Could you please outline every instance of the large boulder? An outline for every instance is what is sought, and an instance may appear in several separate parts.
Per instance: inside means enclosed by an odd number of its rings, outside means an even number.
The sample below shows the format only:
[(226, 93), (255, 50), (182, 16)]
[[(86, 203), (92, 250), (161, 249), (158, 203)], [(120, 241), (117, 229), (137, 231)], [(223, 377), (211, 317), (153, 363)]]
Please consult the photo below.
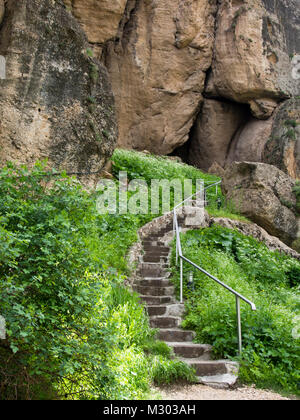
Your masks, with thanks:
[(291, 245), (296, 239), (298, 235), (298, 222), (296, 212), (296, 195), (292, 192), (296, 182), (283, 172), (274, 166), (262, 163), (242, 162), (233, 162), (226, 170), (223, 178), (222, 187), (227, 199), (233, 202), (237, 210), (265, 229), (269, 234), (279, 238), (288, 245)]
[(191, 135), (188, 159), (190, 164), (197, 166), (204, 170), (208, 170), (214, 162), (224, 168), (227, 159), (228, 151), (235, 135), (239, 129), (244, 123), (248, 116), (248, 109), (245, 107), (233, 102), (228, 102), (217, 100), (205, 99), (202, 108), (201, 112), (197, 118)]
[(259, 119), (265, 119), (271, 116), (278, 102), (300, 92), (300, 80), (293, 79), (291, 57), (300, 50), (300, 9), (298, 0), (280, 0), (276, 1), (270, 0), (225, 0), (220, 3), (217, 16), (217, 29), (216, 33), (214, 57), (211, 76), (208, 83), (207, 92), (212, 95), (218, 95), (242, 103), (248, 103), (254, 116)]
[(268, 138), (263, 151), (262, 160), (267, 163), (274, 165), (285, 172), (293, 178), (300, 178), (300, 97), (289, 100), (283, 103), (276, 112), (271, 132)]
[(97, 2), (94, 0), (64, 0), (67, 7), (80, 23), (82, 27), (87, 35), (89, 41), (93, 46), (93, 48), (98, 57), (101, 55), (103, 46), (107, 40), (113, 39), (117, 36), (118, 28), (125, 11), (127, 0), (102, 0)]
[[(82, 25), (95, 52), (108, 67), (116, 100), (119, 129), (119, 145), (160, 154), (169, 154), (192, 138), (192, 150), (188, 154), (199, 167), (206, 169), (213, 162), (231, 161), (234, 157), (234, 145), (238, 145), (236, 156), (251, 155), (245, 146), (252, 128), (256, 137), (251, 144), (251, 150), (261, 157), (270, 124), (256, 124), (254, 119), (265, 120), (271, 117), (279, 103), (293, 95), (300, 95), (300, 81), (293, 79), (293, 55), (300, 51), (300, 17), (299, 0), (159, 0), (114, 0), (64, 0), (69, 8)], [(222, 102), (241, 103), (239, 112), (247, 105), (249, 112), (243, 123), (245, 131), (240, 127), (241, 140), (238, 144), (236, 135), (230, 139), (231, 130), (223, 112), (219, 113), (220, 121), (212, 115), (214, 127), (206, 139), (203, 133), (207, 131), (206, 105), (202, 107), (203, 96)], [(215, 146), (211, 147), (213, 131), (217, 134)], [(224, 157), (226, 145), (230, 151), (230, 158)], [(232, 103), (232, 108), (237, 110), (237, 105)], [(210, 156), (206, 159), (208, 148)]]
[(146, 149), (157, 154), (168, 154), (188, 140), (190, 131), (199, 110), (205, 85), (206, 73), (211, 64), (213, 52), (216, 0), (153, 0), (141, 1), (129, 0), (116, 40), (108, 42), (104, 58), (111, 77), (114, 94), (115, 94), (119, 125), (119, 145), (140, 150)]
[(264, 153), (265, 146), (271, 135), (274, 119), (274, 115), (267, 120), (259, 120), (253, 117), (250, 117), (246, 124), (242, 125), (233, 138), (228, 149), (228, 153), (226, 159), (226, 164), (236, 161), (249, 161), (262, 162)]
[(0, 29), (0, 54), (6, 57), (6, 80), (0, 80), (0, 162), (11, 160), (30, 164), (39, 159), (48, 158), (51, 166), (78, 174), (88, 174), (100, 171), (114, 150), (117, 136), (117, 131), (114, 112), (114, 100), (106, 69), (89, 55), (87, 38), (78, 23), (66, 9), (61, 0), (7, 0), (5, 18)]

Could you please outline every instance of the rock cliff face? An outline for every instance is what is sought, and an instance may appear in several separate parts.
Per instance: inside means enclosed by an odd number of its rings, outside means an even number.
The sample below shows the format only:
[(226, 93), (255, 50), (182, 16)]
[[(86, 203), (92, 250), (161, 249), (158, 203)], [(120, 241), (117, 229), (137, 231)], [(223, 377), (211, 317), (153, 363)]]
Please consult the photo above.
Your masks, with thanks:
[(147, 149), (158, 154), (168, 154), (177, 147), (186, 142), (202, 101), (207, 71), (211, 64), (213, 50), (214, 16), (216, 12), (216, 1), (206, 0), (189, 1), (178, 0), (142, 1), (128, 1), (125, 15), (121, 22), (116, 41), (108, 41), (103, 58), (110, 74), (115, 95), (120, 132), (119, 145), (142, 150)]
[(0, 54), (6, 58), (6, 80), (0, 80), (0, 162), (11, 160), (30, 164), (39, 159), (48, 158), (51, 166), (64, 169), (72, 173), (91, 173), (99, 171), (113, 152), (117, 135), (114, 111), (114, 101), (106, 69), (99, 63), (89, 56), (88, 43), (85, 35), (78, 23), (65, 8), (63, 2), (48, 0), (10, 0), (6, 2), (4, 19), (0, 28)]
[(270, 135), (267, 139), (263, 152), (263, 161), (276, 166), (288, 174), (293, 178), (300, 178), (300, 97), (289, 100), (283, 103), (277, 110), (274, 118)]
[[(118, 145), (159, 154), (178, 153), (180, 146), (185, 145), (185, 157), (188, 162), (207, 170), (214, 164), (224, 167), (234, 161), (252, 161), (273, 163), (292, 177), (299, 177), (299, 103), (295, 98), (300, 95), (300, 81), (297, 57), (300, 52), (300, 6), (298, 0), (67, 0), (57, 0), (0, 0), (0, 23), (7, 4), (4, 20), (0, 28), (0, 55), (7, 55), (8, 80), (1, 81), (0, 106), (2, 130), (0, 136), (2, 155), (19, 159), (49, 156), (56, 164), (70, 168), (79, 167), (92, 170), (101, 166), (114, 147), (115, 128), (112, 111), (113, 101), (105, 68), (96, 62), (97, 58), (107, 67), (115, 99), (119, 132)], [(289, 129), (285, 131), (287, 119), (293, 125), (294, 135)], [(89, 41), (89, 50), (85, 40), (84, 31)]]
[(282, 101), (300, 94), (300, 79), (293, 78), (293, 56), (300, 52), (300, 13), (299, 0), (135, 0), (97, 3), (91, 0), (65, 0), (85, 30), (96, 52), (106, 65), (109, 71), (116, 100), (119, 128), (119, 145), (140, 150), (147, 149), (155, 153), (169, 154), (188, 141), (187, 160), (205, 170), (214, 162), (223, 165), (237, 159), (263, 160), (264, 147), (273, 131), (273, 114)]
[(278, 237), (289, 246), (300, 236), (299, 226), (299, 215), (297, 218), (296, 205), (296, 198), (293, 189), (296, 183), (291, 178), (274, 166), (262, 163), (242, 162), (235, 162), (226, 169), (223, 179), (222, 188), (228, 199), (234, 203), (237, 209), (263, 228), (270, 234)]

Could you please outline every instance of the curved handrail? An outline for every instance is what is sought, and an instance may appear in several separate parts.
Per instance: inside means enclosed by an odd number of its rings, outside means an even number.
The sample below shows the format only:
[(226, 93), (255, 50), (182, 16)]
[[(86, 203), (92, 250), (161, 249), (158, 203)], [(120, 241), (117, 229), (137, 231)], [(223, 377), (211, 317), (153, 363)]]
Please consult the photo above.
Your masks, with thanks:
[[(241, 322), (240, 311), (240, 299), (241, 299), (251, 306), (250, 307), (253, 311), (257, 310), (255, 304), (245, 297), (227, 285), (187, 258), (183, 255), (182, 251), (180, 235), (180, 228), (178, 224), (177, 214), (176, 213), (177, 209), (187, 201), (189, 201), (197, 194), (201, 191), (198, 191), (178, 205), (173, 209), (173, 220), (174, 230), (176, 238), (176, 265), (179, 257), (180, 263), (180, 302), (183, 303), (183, 260), (210, 278), (236, 296), (236, 301), (237, 320), (238, 328), (238, 332), (239, 354), (241, 354), (242, 350)], [(204, 191), (214, 186), (221, 184), (221, 180), (211, 185), (204, 188)]]

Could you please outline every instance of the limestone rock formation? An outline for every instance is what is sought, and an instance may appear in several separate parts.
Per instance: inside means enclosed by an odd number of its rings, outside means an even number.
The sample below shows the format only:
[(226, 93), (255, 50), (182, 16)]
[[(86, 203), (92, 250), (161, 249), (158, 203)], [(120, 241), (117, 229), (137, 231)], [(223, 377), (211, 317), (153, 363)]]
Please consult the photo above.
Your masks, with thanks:
[(296, 197), (292, 190), (296, 183), (286, 174), (274, 166), (262, 163), (240, 162), (235, 162), (226, 169), (223, 180), (222, 186), (227, 198), (232, 201), (238, 210), (267, 231), (271, 235), (279, 237), (285, 243), (290, 246), (297, 237), (298, 223), (295, 210), (296, 206)]
[(233, 102), (229, 102), (207, 99), (205, 99), (200, 113), (197, 119), (191, 136), (188, 159), (191, 164), (198, 166), (207, 171), (211, 166), (215, 162), (224, 168), (229, 148), (233, 138), (248, 116), (248, 112), (247, 108)]
[(105, 63), (109, 71), (115, 96), (119, 125), (119, 145), (140, 150), (146, 149), (157, 154), (167, 154), (188, 140), (189, 133), (199, 109), (205, 85), (206, 73), (211, 64), (213, 49), (216, 0), (181, 0), (139, 1), (129, 0), (124, 17), (120, 25), (117, 40), (108, 42), (105, 57)]
[(68, 8), (81, 24), (83, 29), (87, 35), (89, 42), (93, 45), (95, 52), (98, 56), (101, 55), (103, 45), (107, 41), (116, 37), (118, 30), (119, 24), (123, 16), (126, 6), (127, 0), (103, 0), (96, 2), (93, 0), (64, 0), (64, 1)]
[(61, 0), (7, 0), (5, 18), (0, 31), (0, 55), (5, 56), (7, 64), (6, 73), (6, 80), (0, 80), (0, 161), (11, 160), (30, 164), (39, 159), (48, 158), (51, 166), (64, 169), (72, 173), (91, 173), (100, 171), (112, 153), (115, 145), (117, 134), (114, 112), (114, 101), (106, 69), (87, 54), (88, 44), (84, 33), (77, 22), (66, 9)]
[(208, 85), (207, 92), (211, 95), (224, 97), (240, 103), (248, 103), (254, 116), (261, 120), (270, 117), (276, 107), (278, 101), (300, 93), (300, 82), (293, 79), (291, 57), (300, 50), (300, 8), (297, 0), (280, 0), (276, 2), (272, 0), (225, 0), (221, 2), (218, 10), (214, 57), (211, 76)]
[(265, 145), (262, 158), (264, 162), (274, 165), (286, 173), (293, 178), (300, 178), (300, 98), (294, 98), (283, 103), (278, 109), (276, 113), (269, 138)]
[(250, 117), (249, 121), (238, 130), (235, 135), (230, 144), (226, 161), (226, 163), (231, 163), (235, 161), (248, 161), (263, 162), (264, 149), (267, 142), (271, 135), (274, 118), (273, 116), (265, 121), (259, 120), (253, 117)]
[[(193, 157), (192, 162), (205, 169), (213, 162), (230, 162), (233, 157), (243, 155), (250, 131), (254, 130), (250, 147), (254, 154), (247, 152), (247, 159), (255, 160), (261, 156), (270, 126), (270, 119), (280, 102), (300, 93), (300, 80), (294, 80), (292, 73), (292, 57), (300, 51), (300, 11), (298, 0), (209, 0), (125, 0), (96, 2), (92, 0), (65, 0), (66, 4), (85, 30), (92, 48), (108, 67), (116, 100), (119, 129), (119, 146), (151, 151), (160, 154), (169, 154), (189, 140), (193, 149), (187, 154)], [(238, 114), (243, 113), (244, 106), (248, 106), (249, 112), (232, 137), (227, 137), (230, 131), (224, 117), (227, 113), (220, 113), (220, 121), (215, 120), (215, 127), (210, 134), (206, 146), (203, 133), (207, 128), (206, 103), (202, 108), (203, 96), (221, 102), (231, 101), (233, 109), (239, 107)], [(216, 144), (221, 144), (221, 151), (214, 145), (219, 154), (206, 161), (207, 149), (211, 149), (211, 134), (216, 129), (222, 132), (222, 123), (226, 136), (216, 139)], [(266, 126), (255, 120), (267, 120)], [(198, 158), (193, 154), (198, 149)]]

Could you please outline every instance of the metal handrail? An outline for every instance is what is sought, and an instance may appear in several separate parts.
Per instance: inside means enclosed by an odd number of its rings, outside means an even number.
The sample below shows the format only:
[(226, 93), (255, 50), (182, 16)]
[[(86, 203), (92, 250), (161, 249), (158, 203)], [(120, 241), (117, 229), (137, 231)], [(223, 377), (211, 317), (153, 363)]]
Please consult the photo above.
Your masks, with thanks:
[[(240, 302), (240, 298), (252, 307), (250, 308), (255, 312), (256, 308), (255, 304), (236, 291), (202, 268), (187, 258), (183, 255), (182, 250), (180, 236), (180, 228), (178, 224), (178, 221), (176, 212), (179, 207), (187, 201), (191, 200), (195, 195), (199, 193), (198, 191), (178, 205), (173, 209), (173, 221), (174, 231), (176, 238), (176, 265), (178, 262), (178, 257), (180, 261), (180, 303), (183, 303), (183, 261), (184, 261), (203, 273), (233, 294), (235, 295), (236, 299), (237, 326), (238, 330), (238, 351), (240, 356), (242, 352), (242, 344), (241, 323)], [(222, 182), (219, 181), (205, 188), (204, 187), (204, 191), (216, 185), (217, 186)]]

